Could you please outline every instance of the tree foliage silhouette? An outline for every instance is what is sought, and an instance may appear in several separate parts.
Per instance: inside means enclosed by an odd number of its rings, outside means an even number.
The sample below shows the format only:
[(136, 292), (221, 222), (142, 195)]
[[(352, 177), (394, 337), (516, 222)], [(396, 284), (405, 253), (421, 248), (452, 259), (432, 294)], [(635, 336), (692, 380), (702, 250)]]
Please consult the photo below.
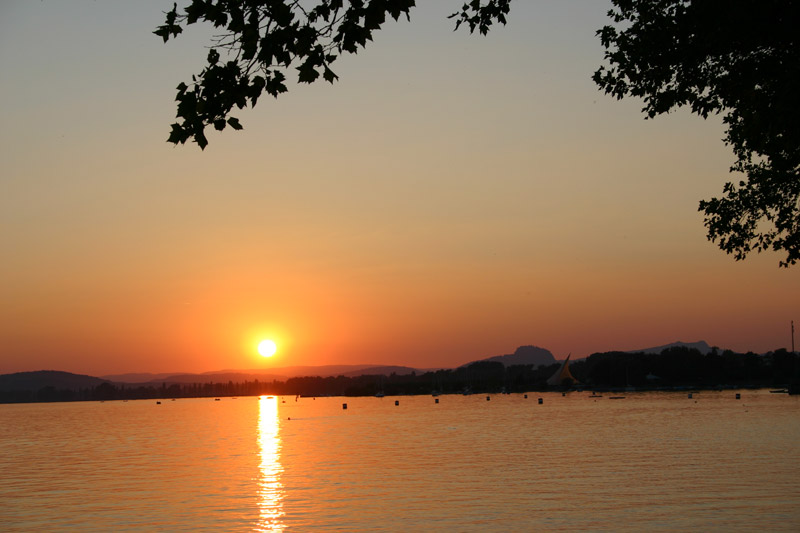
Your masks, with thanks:
[[(373, 32), (381, 29), (388, 16), (397, 21), (402, 16), (408, 17), (415, 0), (316, 0), (302, 2), (298, 0), (192, 0), (179, 15), (177, 2), (166, 15), (165, 23), (153, 31), (166, 42), (183, 32), (183, 27), (200, 22), (209, 23), (226, 32), (217, 38), (207, 55), (207, 64), (200, 74), (193, 76), (191, 85), (182, 82), (177, 88), (177, 122), (173, 124), (168, 141), (177, 144), (193, 139), (203, 150), (208, 143), (204, 130), (208, 125), (222, 131), (228, 126), (238, 130), (243, 128), (238, 119), (229, 115), (233, 109), (254, 106), (264, 92), (274, 97), (286, 92), (287, 71), (294, 65), (299, 83), (313, 83), (321, 77), (332, 84), (338, 77), (330, 67), (344, 53), (354, 54), (372, 40)], [(494, 22), (504, 23), (511, 0), (491, 0), (484, 4), (478, 0), (472, 0), (450, 16), (456, 19), (456, 29), (462, 24), (485, 35)], [(219, 50), (227, 51), (229, 59), (223, 61)]]
[(795, 264), (800, 257), (800, 108), (796, 103), (800, 94), (800, 2), (793, 0), (733, 0), (724, 3), (684, 0), (611, 0), (615, 7), (609, 13), (612, 23), (598, 31), (607, 63), (595, 72), (593, 79), (606, 92), (618, 98), (632, 96), (644, 99), (643, 112), (650, 118), (685, 105), (702, 118), (721, 113), (726, 129), (723, 141), (732, 147), (737, 160), (730, 170), (745, 177), (736, 184), (729, 182), (723, 188), (723, 197), (700, 201), (699, 210), (704, 212), (708, 239), (740, 261), (752, 251), (776, 250), (786, 254), (781, 266)]
[[(684, 105), (703, 118), (720, 113), (727, 128), (723, 141), (732, 147), (736, 160), (730, 171), (742, 174), (742, 180), (725, 184), (722, 197), (701, 201), (698, 209), (704, 213), (708, 239), (739, 261), (753, 251), (775, 250), (786, 254), (780, 266), (794, 265), (800, 258), (800, 107), (796, 104), (800, 88), (800, 51), (798, 47), (800, 0), (731, 0), (723, 4), (696, 0), (611, 0), (614, 7), (609, 12), (611, 23), (597, 32), (605, 51), (606, 63), (594, 73), (593, 80), (606, 92), (618, 98), (632, 96), (644, 99), (643, 111), (649, 119)], [(358, 53), (388, 19), (409, 18), (415, 0), (191, 0), (180, 14), (176, 3), (154, 33), (166, 41), (182, 33), (184, 26), (206, 22), (224, 32), (213, 41), (204, 70), (177, 87), (177, 119), (167, 141), (178, 145), (193, 139), (203, 150), (208, 143), (205, 127), (243, 129), (233, 110), (255, 105), (263, 92), (275, 97), (287, 91), (286, 78), (293, 67), (299, 83), (312, 83), (320, 79), (333, 83), (338, 78), (331, 66), (343, 53)], [(511, 0), (469, 0), (452, 16), (456, 24), (485, 35), (495, 22), (505, 24)]]

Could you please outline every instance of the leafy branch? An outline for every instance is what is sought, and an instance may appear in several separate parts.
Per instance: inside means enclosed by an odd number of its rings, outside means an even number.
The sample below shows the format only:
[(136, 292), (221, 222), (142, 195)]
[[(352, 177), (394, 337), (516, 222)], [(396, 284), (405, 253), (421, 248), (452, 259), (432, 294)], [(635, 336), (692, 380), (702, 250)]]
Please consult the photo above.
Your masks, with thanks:
[[(364, 48), (389, 17), (397, 21), (402, 15), (409, 19), (416, 0), (318, 0), (302, 2), (298, 0), (193, 0), (179, 13), (177, 2), (166, 14), (165, 22), (153, 32), (165, 42), (180, 35), (186, 26), (198, 23), (209, 23), (225, 32), (215, 38), (206, 58), (206, 67), (197, 75), (193, 75), (190, 84), (182, 83), (177, 86), (177, 121), (172, 124), (168, 142), (181, 145), (192, 138), (202, 150), (209, 144), (204, 129), (210, 125), (220, 131), (229, 126), (236, 130), (243, 129), (238, 119), (229, 115), (235, 108), (254, 107), (263, 93), (276, 97), (287, 91), (286, 79), (293, 66), (299, 83), (312, 83), (321, 78), (331, 84), (339, 78), (331, 66), (344, 53), (356, 54), (360, 48)], [(490, 0), (486, 5), (474, 0), (450, 17), (458, 17), (456, 28), (463, 22), (485, 34), (494, 19), (504, 24), (511, 0)], [(218, 50), (226, 51), (227, 58), (223, 60)]]

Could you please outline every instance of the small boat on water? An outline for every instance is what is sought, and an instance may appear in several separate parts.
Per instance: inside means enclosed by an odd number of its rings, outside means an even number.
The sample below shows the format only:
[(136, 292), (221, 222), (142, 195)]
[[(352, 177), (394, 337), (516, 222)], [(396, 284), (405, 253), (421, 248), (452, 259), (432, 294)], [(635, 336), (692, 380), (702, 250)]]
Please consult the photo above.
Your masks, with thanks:
[(775, 394), (787, 394), (790, 392), (786, 389), (779, 389), (777, 390), (771, 390), (768, 392)]

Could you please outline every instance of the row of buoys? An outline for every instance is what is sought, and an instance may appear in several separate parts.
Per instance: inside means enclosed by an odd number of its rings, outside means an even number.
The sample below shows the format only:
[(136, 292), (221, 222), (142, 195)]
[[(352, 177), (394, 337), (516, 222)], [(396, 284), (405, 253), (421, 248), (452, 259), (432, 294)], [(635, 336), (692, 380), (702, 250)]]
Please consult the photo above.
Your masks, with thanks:
[[(343, 411), (348, 409), (348, 404), (343, 402), (342, 407)], [(543, 398), (538, 398), (538, 404), (543, 404)], [(439, 404), (439, 398), (435, 398), (435, 404)], [(395, 400), (395, 406), (399, 406), (399, 400)], [(486, 396), (486, 401), (490, 401), (491, 397), (490, 396)], [(523, 397), (527, 400), (528, 396), (526, 393)]]
[[(539, 405), (543, 405), (543, 398), (539, 397), (537, 401)], [(610, 399), (624, 399), (624, 396), (616, 396), (614, 397), (610, 397)], [(741, 394), (736, 392), (735, 397), (737, 400), (741, 399)], [(347, 403), (342, 403), (342, 409), (346, 410), (348, 407)], [(688, 392), (688, 399), (693, 399), (693, 394)], [(435, 403), (439, 405), (439, 398), (435, 398)], [(395, 400), (395, 406), (399, 406), (399, 400)], [(491, 397), (486, 395), (486, 401), (490, 401)], [(524, 397), (526, 400), (529, 396), (525, 393)], [(562, 396), (565, 396), (565, 393), (562, 393)], [(159, 404), (161, 402), (156, 402)]]
[[(738, 400), (742, 398), (740, 393), (736, 393), (734, 398)], [(610, 399), (624, 399), (624, 396), (616, 396), (614, 397), (610, 397)], [(543, 404), (543, 398), (539, 397), (538, 400), (538, 404)], [(688, 399), (693, 399), (693, 393), (688, 393)], [(347, 409), (347, 403), (342, 403), (342, 409)], [(399, 406), (399, 400), (395, 400), (395, 406)], [(486, 395), (486, 401), (490, 401), (491, 397)], [(528, 394), (523, 394), (524, 399), (528, 399)], [(438, 404), (439, 402), (439, 398), (435, 398), (435, 403)], [(603, 396), (594, 395), (590, 397), (601, 397)], [(214, 401), (220, 401), (220, 398), (215, 398)], [(157, 401), (156, 404), (160, 405), (162, 401)], [(567, 395), (566, 393), (562, 393), (562, 397)], [(126, 402), (129, 400), (122, 400)], [(176, 401), (173, 398), (172, 401)], [(270, 396), (269, 398), (274, 398)], [(231, 399), (236, 399), (235, 397)]]

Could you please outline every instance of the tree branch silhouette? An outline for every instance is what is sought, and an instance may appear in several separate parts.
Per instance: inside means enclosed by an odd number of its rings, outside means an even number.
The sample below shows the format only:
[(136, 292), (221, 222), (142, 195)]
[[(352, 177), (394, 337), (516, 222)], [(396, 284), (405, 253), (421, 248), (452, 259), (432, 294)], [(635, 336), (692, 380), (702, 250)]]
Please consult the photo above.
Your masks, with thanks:
[[(229, 126), (237, 130), (243, 128), (238, 119), (230, 115), (234, 108), (254, 107), (263, 93), (276, 97), (287, 91), (286, 81), (289, 71), (294, 68), (299, 83), (312, 83), (321, 78), (331, 84), (339, 78), (331, 68), (335, 61), (345, 53), (355, 54), (369, 42), (390, 16), (396, 22), (402, 15), (409, 19), (415, 0), (318, 0), (302, 3), (298, 0), (193, 0), (179, 14), (177, 2), (166, 15), (165, 23), (153, 32), (165, 41), (180, 35), (185, 27), (197, 23), (208, 23), (223, 31), (209, 51), (205, 68), (197, 75), (192, 76), (191, 84), (181, 83), (177, 88), (177, 122), (173, 123), (168, 142), (182, 144), (191, 139), (203, 150), (208, 144), (204, 128), (211, 126), (220, 131)], [(485, 35), (494, 20), (504, 24), (511, 0), (491, 0), (485, 4), (477, 0), (472, 0), (450, 17), (458, 17), (456, 27), (463, 23)], [(226, 51), (228, 57), (224, 61), (218, 50)]]

